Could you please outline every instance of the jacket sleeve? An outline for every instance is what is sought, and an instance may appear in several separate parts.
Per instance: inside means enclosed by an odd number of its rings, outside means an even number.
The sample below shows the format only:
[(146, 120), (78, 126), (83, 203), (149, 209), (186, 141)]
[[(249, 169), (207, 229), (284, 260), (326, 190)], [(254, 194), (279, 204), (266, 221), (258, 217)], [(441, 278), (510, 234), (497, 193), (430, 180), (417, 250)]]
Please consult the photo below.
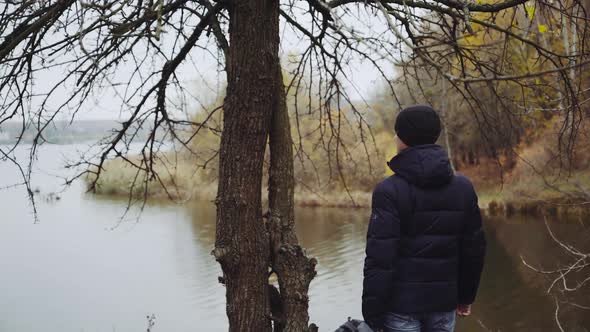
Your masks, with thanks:
[(381, 328), (383, 324), (383, 317), (387, 310), (387, 306), (391, 296), (393, 277), (395, 272), (400, 240), (400, 221), (396, 205), (394, 194), (383, 189), (381, 185), (376, 188), (372, 198), (372, 210), (368, 228), (365, 259), (362, 301), (362, 310), (365, 321), (374, 329)]
[(477, 197), (475, 190), (471, 186), (462, 233), (459, 240), (459, 247), (460, 251), (459, 264), (458, 297), (459, 304), (468, 305), (474, 303), (477, 292), (483, 268), (486, 249), (486, 242), (482, 225), (482, 220)]

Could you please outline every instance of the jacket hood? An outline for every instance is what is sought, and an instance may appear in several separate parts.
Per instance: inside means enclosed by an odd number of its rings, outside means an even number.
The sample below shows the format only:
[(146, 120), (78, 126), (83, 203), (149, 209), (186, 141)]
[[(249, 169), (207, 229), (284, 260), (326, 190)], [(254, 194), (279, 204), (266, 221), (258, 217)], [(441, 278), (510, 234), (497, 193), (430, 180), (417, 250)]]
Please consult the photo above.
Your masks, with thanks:
[(445, 150), (439, 145), (430, 144), (428, 145), (420, 145), (407, 148), (390, 160), (388, 165), (396, 175), (398, 175), (410, 183), (419, 187), (439, 187), (448, 184), (454, 175), (448, 156)]

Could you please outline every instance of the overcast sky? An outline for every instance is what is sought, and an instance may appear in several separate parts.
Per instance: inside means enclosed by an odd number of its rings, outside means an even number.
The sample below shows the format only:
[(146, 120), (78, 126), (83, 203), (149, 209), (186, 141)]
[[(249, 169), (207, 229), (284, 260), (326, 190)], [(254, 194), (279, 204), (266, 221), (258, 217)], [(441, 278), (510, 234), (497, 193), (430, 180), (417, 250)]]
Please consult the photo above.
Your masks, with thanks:
[[(184, 88), (192, 95), (186, 104), (185, 110), (192, 113), (199, 109), (199, 103), (207, 104), (215, 99), (217, 94), (223, 94), (223, 83), (225, 74), (218, 65), (215, 56), (211, 54), (211, 49), (216, 47), (210, 44), (198, 44), (206, 49), (195, 47), (188, 58), (176, 72)], [(93, 97), (88, 100), (74, 118), (80, 120), (101, 119), (124, 119), (129, 113), (122, 108), (122, 87), (115, 90), (107, 88), (96, 88)], [(346, 66), (347, 74), (351, 82), (342, 81), (352, 100), (359, 100), (371, 98), (375, 94), (377, 89), (382, 88), (381, 79), (378, 72), (370, 63), (361, 61), (353, 61)], [(301, 40), (289, 29), (284, 29), (286, 23), (282, 20), (280, 57), (285, 60), (288, 54), (299, 54), (310, 44), (307, 39)], [(35, 80), (34, 93), (40, 93), (48, 91), (63, 77), (64, 68), (57, 68), (35, 73)], [(343, 23), (361, 33), (365, 32), (386, 31), (387, 27), (384, 20), (367, 16), (365, 20), (348, 17)], [(77, 87), (75, 81), (71, 80), (60, 87), (48, 104), (49, 113), (70, 96)], [(119, 65), (110, 82), (115, 83), (126, 81), (131, 75), (134, 68), (133, 63)], [(164, 34), (159, 47), (174, 53), (171, 42), (172, 36)], [(74, 109), (59, 113), (56, 119), (61, 120), (70, 120)], [(180, 99), (171, 85), (167, 94), (171, 100)], [(388, 64), (383, 68), (389, 76), (393, 74), (393, 65)], [(152, 72), (161, 68), (162, 64), (154, 63)], [(38, 105), (33, 102), (30, 106), (34, 110)], [(299, 17), (303, 21), (308, 17)], [(88, 38), (89, 45), (93, 38)]]

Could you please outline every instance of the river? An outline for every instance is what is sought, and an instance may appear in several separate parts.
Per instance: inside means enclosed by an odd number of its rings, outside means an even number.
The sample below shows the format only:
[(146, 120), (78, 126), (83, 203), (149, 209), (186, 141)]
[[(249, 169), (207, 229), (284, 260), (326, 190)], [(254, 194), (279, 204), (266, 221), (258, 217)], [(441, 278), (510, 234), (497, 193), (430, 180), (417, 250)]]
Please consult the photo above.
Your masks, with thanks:
[[(40, 149), (32, 187), (40, 189), (36, 197), (39, 221), (35, 224), (31, 206), (23, 188), (3, 189), (0, 195), (0, 332), (54, 331), (58, 332), (81, 331), (146, 331), (148, 315), (156, 315), (154, 331), (178, 332), (191, 331), (227, 331), (223, 286), (216, 282), (221, 270), (210, 254), (214, 243), (215, 208), (210, 201), (184, 205), (149, 203), (138, 220), (133, 212), (120, 222), (126, 206), (126, 201), (99, 198), (85, 193), (82, 182), (76, 182), (65, 191), (57, 194), (61, 199), (50, 199), (50, 193), (61, 191), (64, 159), (75, 158), (82, 146), (45, 146)], [(457, 331), (556, 331), (554, 298), (545, 293), (550, 280), (524, 267), (520, 256), (549, 269), (569, 260), (549, 237), (542, 220), (534, 217), (486, 218), (488, 253), (483, 279), (473, 316), (459, 321)], [(364, 209), (298, 208), (296, 214), (298, 235), (307, 252), (318, 259), (318, 275), (311, 284), (310, 317), (323, 331), (332, 331), (349, 316), (359, 318), (363, 259), (368, 211)], [(559, 237), (589, 249), (590, 222), (578, 219), (550, 221), (551, 226)], [(567, 331), (590, 331), (590, 312), (562, 304), (562, 321)], [(0, 162), (0, 188), (18, 182), (17, 171), (6, 162)], [(570, 300), (589, 305), (590, 287), (586, 287)], [(24, 146), (18, 154), (27, 153)]]

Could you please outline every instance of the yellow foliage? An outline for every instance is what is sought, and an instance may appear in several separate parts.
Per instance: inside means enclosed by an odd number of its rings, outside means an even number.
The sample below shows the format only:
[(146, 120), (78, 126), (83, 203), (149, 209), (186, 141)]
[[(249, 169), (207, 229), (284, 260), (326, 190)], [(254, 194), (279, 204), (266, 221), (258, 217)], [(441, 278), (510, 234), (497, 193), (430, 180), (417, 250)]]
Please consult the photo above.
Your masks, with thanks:
[(547, 26), (542, 24), (541, 23), (538, 27), (539, 32), (541, 33), (545, 33), (547, 30)]
[(534, 4), (528, 4), (524, 6), (528, 17), (531, 22), (534, 18), (536, 9)]
[(376, 136), (376, 141), (378, 146), (383, 148), (382, 160), (381, 158), (378, 162), (382, 162), (384, 169), (384, 176), (389, 176), (393, 174), (393, 173), (387, 164), (387, 162), (393, 158), (397, 153), (397, 149), (395, 145), (393, 132), (385, 131), (380, 131)]

